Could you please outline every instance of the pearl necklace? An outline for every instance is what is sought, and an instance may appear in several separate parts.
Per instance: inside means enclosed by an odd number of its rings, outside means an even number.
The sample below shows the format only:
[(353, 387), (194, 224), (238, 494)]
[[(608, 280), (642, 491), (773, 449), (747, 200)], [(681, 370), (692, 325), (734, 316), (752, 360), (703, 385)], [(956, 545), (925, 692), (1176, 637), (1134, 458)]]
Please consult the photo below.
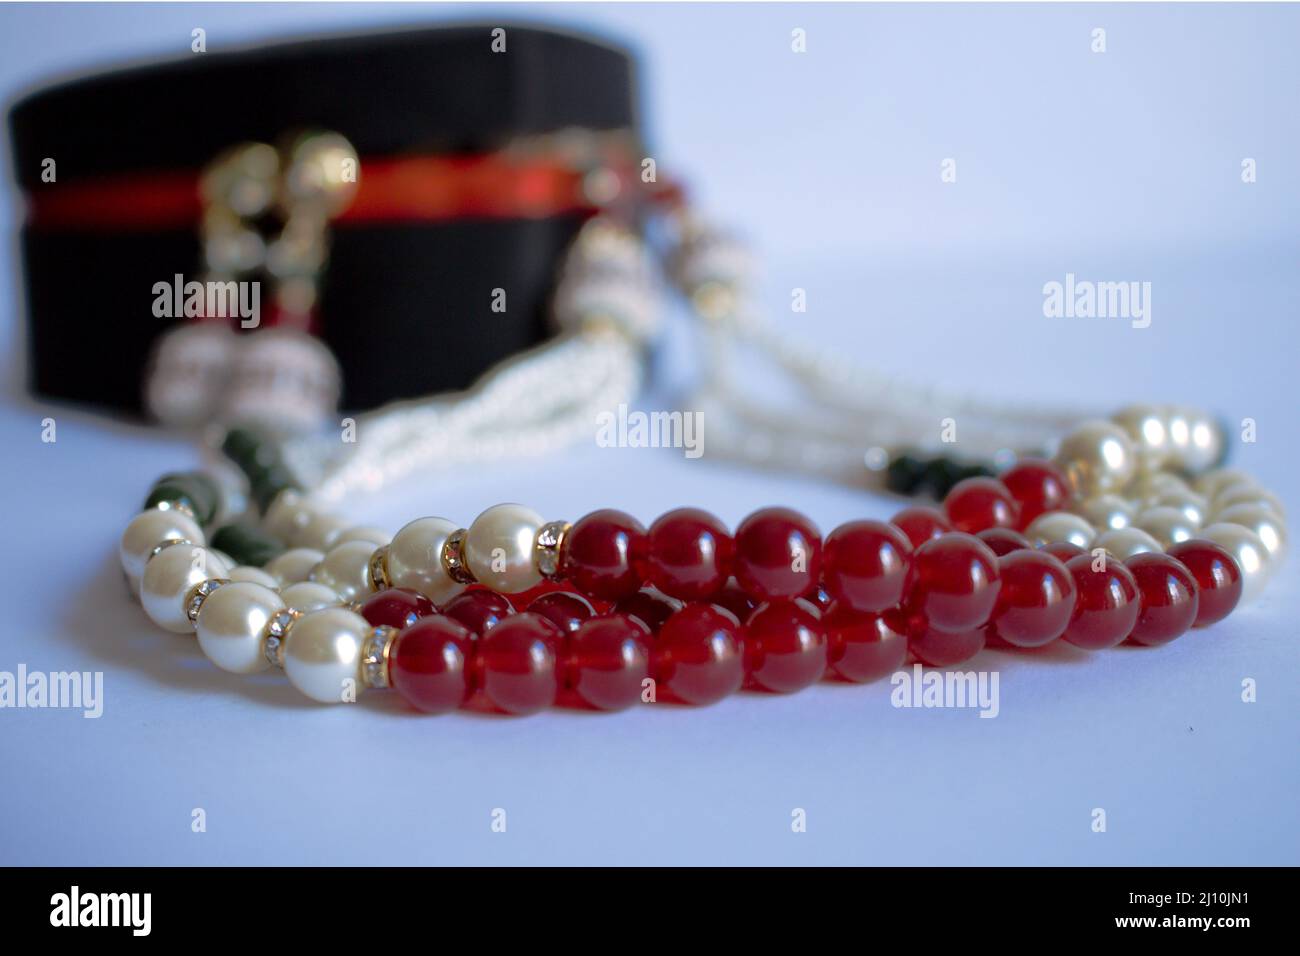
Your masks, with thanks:
[[(546, 520), (521, 504), (494, 505), (466, 528), (440, 516), (416, 519), (392, 536), (319, 511), (286, 483), (276, 457), (251, 434), (232, 430), (223, 447), (245, 472), (264, 511), (259, 527), (226, 526), (208, 548), (204, 529), (219, 513), (217, 484), (201, 473), (164, 476), (120, 541), (121, 563), (149, 618), (168, 631), (196, 633), (202, 651), (221, 668), (241, 674), (281, 666), (294, 687), (319, 702), (352, 701), (362, 688), (394, 687), (417, 709), (439, 713), (465, 704), (477, 695), (502, 711), (527, 715), (563, 699), (610, 711), (664, 695), (687, 704), (709, 704), (746, 685), (777, 692), (794, 692), (828, 674), (859, 683), (881, 678), (912, 657), (936, 667), (961, 663), (990, 642), (1036, 648), (1059, 638), (1084, 649), (1107, 648), (1126, 640), (1154, 647), (1226, 616), (1241, 599), (1255, 598), (1286, 546), (1284, 519), (1278, 499), (1235, 470), (1210, 470), (1190, 488), (1169, 470), (1139, 473), (1139, 463), (1159, 460), (1162, 446), (1153, 428), (1136, 442), (1115, 422), (1089, 422), (1065, 436), (1055, 463), (1023, 459), (996, 479), (975, 476), (956, 483), (940, 509), (912, 506), (887, 522), (851, 521), (823, 539), (811, 521), (791, 509), (765, 509), (745, 519), (733, 535), (713, 516), (696, 509), (673, 510), (647, 529), (622, 512), (598, 511), (573, 523)], [(1155, 503), (1138, 525), (1097, 529), (1078, 512), (1136, 480), (1148, 503), (1178, 496), (1184, 508)], [(1214, 522), (1193, 531), (1195, 506)]]

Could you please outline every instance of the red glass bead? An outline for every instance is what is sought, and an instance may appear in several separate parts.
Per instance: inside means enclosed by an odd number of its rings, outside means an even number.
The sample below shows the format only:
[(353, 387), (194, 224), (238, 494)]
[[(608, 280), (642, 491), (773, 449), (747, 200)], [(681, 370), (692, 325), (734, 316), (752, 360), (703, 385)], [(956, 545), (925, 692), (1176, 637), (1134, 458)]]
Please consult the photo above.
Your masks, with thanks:
[(390, 652), (389, 673), (391, 686), (413, 707), (427, 713), (440, 713), (454, 709), (466, 701), (473, 689), (471, 677), (474, 642), (473, 635), (459, 623), (443, 615), (421, 617), (398, 635)]
[(1088, 553), (1086, 550), (1068, 541), (1060, 541), (1046, 544), (1037, 549), (1064, 563), (1079, 555)]
[(1117, 645), (1131, 633), (1140, 609), (1137, 586), (1133, 576), (1122, 563), (1108, 557), (1104, 563), (1104, 570), (1094, 570), (1095, 556), (1085, 553), (1069, 560), (1065, 566), (1074, 579), (1077, 593), (1075, 610), (1063, 636), (1067, 642), (1086, 649), (1101, 649)]
[(991, 623), (993, 634), (1007, 643), (1019, 647), (1040, 647), (1058, 638), (1070, 623), (1077, 597), (1073, 576), (1059, 560), (1041, 551), (1028, 549), (1013, 552), (999, 558), (1001, 588)]
[(479, 638), (515, 611), (509, 599), (504, 596), (486, 588), (476, 588), (461, 593), (446, 604), (443, 609), (443, 613), (463, 625)]
[(847, 608), (862, 612), (878, 612), (898, 604), (901, 599), (913, 548), (908, 536), (895, 525), (877, 521), (865, 520), (846, 523), (836, 528), (826, 539), (823, 560), (825, 585), (830, 594)]
[(890, 522), (904, 533), (914, 549), (927, 541), (954, 530), (945, 515), (937, 509), (924, 506), (915, 506), (906, 508), (894, 515)]
[(603, 710), (622, 710), (638, 702), (643, 692), (643, 683), (649, 675), (651, 634), (640, 620), (621, 614), (597, 616), (582, 623), (569, 640), (566, 665), (568, 683), (588, 705)]
[(402, 629), (414, 623), (418, 619), (435, 613), (436, 609), (432, 601), (417, 591), (403, 588), (389, 588), (373, 594), (364, 601), (360, 610), (361, 616), (374, 627), (387, 626)]
[(554, 592), (538, 598), (527, 606), (526, 610), (549, 619), (565, 634), (576, 632), (583, 623), (594, 616), (595, 612), (591, 604), (580, 595), (570, 592)]
[(907, 636), (892, 628), (883, 614), (858, 612), (848, 605), (837, 602), (828, 610), (823, 619), (828, 638), (828, 660), (833, 673), (847, 680), (862, 683), (879, 679), (899, 669), (907, 656)]
[(988, 628), (984, 627), (958, 632), (948, 632), (936, 630), (919, 615), (903, 617), (891, 614), (891, 626), (907, 632), (909, 648), (916, 658), (928, 665), (938, 667), (952, 666), (966, 661), (978, 654), (985, 647)]
[(750, 615), (760, 602), (749, 596), (733, 579), (711, 602), (727, 609), (741, 622), (747, 621)]
[(780, 599), (759, 606), (746, 622), (744, 630), (744, 646), (746, 671), (753, 684), (769, 691), (788, 693), (800, 690), (817, 681), (826, 672), (828, 657), (826, 630), (820, 619), (820, 612), (807, 601), (800, 599)]
[(502, 711), (517, 715), (531, 714), (550, 706), (555, 700), (559, 685), (557, 650), (564, 637), (552, 622), (536, 614), (522, 613), (510, 616), (483, 634), (479, 640), (476, 658), (477, 682), (490, 702)]
[(760, 601), (798, 597), (810, 591), (818, 580), (821, 566), (821, 539), (819, 530), (808, 518), (790, 509), (773, 507), (757, 511), (742, 521), (735, 534), (734, 574), (741, 588)]
[(979, 532), (976, 536), (982, 541), (999, 557), (1020, 550), (1029, 549), (1033, 547), (1026, 537), (1015, 531), (1007, 528), (992, 528)]
[(915, 550), (907, 580), (904, 602), (910, 612), (921, 615), (932, 629), (957, 635), (980, 627), (987, 623), (994, 608), (1000, 587), (997, 556), (981, 541), (969, 534), (951, 533), (924, 543)]
[(818, 611), (824, 613), (831, 607), (835, 600), (833, 596), (827, 589), (823, 583), (819, 583), (815, 589), (805, 596), (806, 600), (817, 608)]
[(730, 577), (734, 550), (734, 544), (724, 525), (714, 516), (700, 509), (682, 508), (665, 514), (654, 523), (648, 534), (648, 563), (651, 583), (667, 595), (689, 601), (710, 598), (720, 592)]
[(652, 674), (657, 684), (685, 703), (703, 705), (714, 703), (739, 689), (744, 681), (744, 661), (739, 622), (727, 610), (708, 604), (696, 603), (688, 605), (667, 620), (660, 631), (652, 649)]
[(1175, 558), (1163, 553), (1141, 553), (1128, 559), (1125, 564), (1135, 579), (1140, 595), (1140, 611), (1135, 625), (1129, 636), (1132, 641), (1148, 646), (1158, 646), (1169, 642), (1185, 633), (1196, 620), (1198, 609), (1198, 588), (1191, 571)]
[(1008, 490), (996, 479), (982, 476), (968, 478), (958, 482), (948, 493), (944, 502), (944, 510), (954, 530), (974, 534), (992, 528), (1013, 528), (1017, 526), (1019, 506)]
[(1179, 561), (1190, 571), (1198, 586), (1198, 609), (1193, 626), (1200, 627), (1210, 625), (1228, 616), (1240, 601), (1243, 585), (1241, 571), (1233, 557), (1221, 547), (1205, 539), (1192, 539), (1176, 544), (1167, 550), (1168, 555)]
[(671, 616), (682, 608), (682, 602), (666, 596), (656, 590), (647, 588), (619, 601), (614, 608), (617, 613), (624, 613), (636, 618), (646, 625), (652, 633), (658, 633), (662, 626)]
[(1067, 510), (1072, 497), (1069, 484), (1062, 472), (1050, 462), (1037, 459), (1023, 459), (1001, 475), (999, 480), (1019, 505), (1017, 529), (1022, 530), (1043, 513), (1060, 510)]
[(645, 528), (633, 517), (623, 512), (611, 509), (604, 509), (589, 514), (573, 524), (564, 537), (561, 571), (583, 594), (614, 601), (636, 594), (645, 578), (645, 559), (647, 540)]

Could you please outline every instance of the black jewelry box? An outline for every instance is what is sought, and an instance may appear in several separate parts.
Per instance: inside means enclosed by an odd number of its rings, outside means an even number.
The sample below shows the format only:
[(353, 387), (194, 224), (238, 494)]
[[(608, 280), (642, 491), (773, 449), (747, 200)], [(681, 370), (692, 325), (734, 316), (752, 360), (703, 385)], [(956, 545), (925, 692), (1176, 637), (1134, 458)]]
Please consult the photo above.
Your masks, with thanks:
[[(274, 142), (295, 129), (325, 129), (344, 134), (362, 157), (480, 154), (498, 149), (517, 138), (571, 129), (636, 132), (633, 65), (626, 51), (589, 38), (542, 29), (494, 24), (309, 40), (232, 52), (195, 53), (169, 62), (84, 78), (39, 91), (12, 106), (10, 123), (16, 180), (29, 200), (40, 191), (120, 175), (199, 171), (223, 150), (247, 141)], [(546, 306), (558, 261), (584, 217), (566, 213), (543, 218), (471, 217), (439, 222), (358, 223), (334, 229), (319, 307), (320, 334), (343, 366), (345, 409), (366, 409), (388, 401), (466, 387), (495, 362), (548, 338)], [(22, 235), (29, 322), (29, 387), (39, 395), (139, 413), (145, 367), (153, 341), (177, 320), (154, 317), (154, 283), (199, 273), (200, 250), (195, 226), (159, 229), (43, 228), (28, 221)], [(46, 159), (55, 159), (58, 180), (50, 185), (41, 178)], [(507, 290), (507, 311), (493, 311), (493, 289)]]

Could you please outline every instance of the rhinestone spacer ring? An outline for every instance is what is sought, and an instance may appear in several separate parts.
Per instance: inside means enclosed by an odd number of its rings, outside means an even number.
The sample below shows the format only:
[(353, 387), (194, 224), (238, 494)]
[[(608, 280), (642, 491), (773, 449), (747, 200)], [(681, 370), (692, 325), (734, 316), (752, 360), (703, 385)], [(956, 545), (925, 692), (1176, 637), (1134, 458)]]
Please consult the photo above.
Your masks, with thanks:
[(220, 578), (209, 578), (192, 587), (187, 594), (185, 601), (186, 615), (191, 623), (196, 623), (202, 607), (208, 597), (219, 588), (224, 585), (230, 583), (230, 579)]
[(167, 538), (154, 547), (146, 560), (146, 564), (164, 550), (174, 545), (192, 545), (193, 542), (185, 538)]
[(464, 544), (468, 531), (462, 528), (451, 533), (444, 543), (441, 554), (442, 563), (449, 576), (459, 584), (471, 584), (476, 582), (474, 575), (465, 563), (464, 556)]
[(390, 687), (389, 659), (393, 645), (399, 633), (399, 629), (389, 626), (377, 626), (365, 640), (362, 647), (361, 668), (362, 677), (367, 687), (381, 689)]
[(388, 563), (389, 545), (383, 545), (376, 549), (369, 560), (368, 575), (370, 585), (373, 591), (378, 592), (390, 588), (391, 584), (388, 571)]
[(265, 626), (263, 640), (263, 653), (265, 658), (272, 666), (283, 668), (284, 658), (284, 641), (293, 624), (302, 616), (302, 612), (292, 608), (284, 608), (273, 615)]
[(560, 577), (561, 554), (565, 538), (571, 526), (570, 522), (560, 521), (553, 521), (543, 525), (538, 531), (535, 540), (534, 551), (535, 565), (543, 577), (549, 580), (556, 580)]

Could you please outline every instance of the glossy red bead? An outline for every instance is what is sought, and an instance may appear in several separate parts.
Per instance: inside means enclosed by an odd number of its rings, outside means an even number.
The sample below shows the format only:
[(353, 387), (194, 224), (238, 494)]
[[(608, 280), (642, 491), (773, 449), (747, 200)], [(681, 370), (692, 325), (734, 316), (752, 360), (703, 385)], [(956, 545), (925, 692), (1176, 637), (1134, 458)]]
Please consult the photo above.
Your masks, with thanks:
[(737, 691), (744, 681), (744, 655), (739, 622), (726, 610), (709, 604), (695, 603), (686, 606), (666, 621), (652, 646), (652, 673), (657, 685), (685, 703), (700, 705), (711, 704)]
[(828, 660), (831, 670), (838, 676), (850, 681), (862, 683), (880, 679), (899, 669), (906, 659), (908, 643), (906, 634), (894, 629), (884, 614), (860, 612), (845, 604), (837, 602), (831, 606), (823, 618), (828, 640)]
[(567, 682), (584, 702), (598, 709), (611, 711), (624, 709), (640, 702), (650, 669), (650, 632), (642, 622), (627, 615), (614, 614), (594, 617), (584, 622), (569, 639), (566, 664)]
[(688, 601), (711, 598), (722, 590), (731, 574), (735, 544), (724, 526), (716, 517), (700, 509), (682, 508), (665, 514), (652, 525), (648, 535), (648, 562), (650, 583), (667, 595)]
[(739, 621), (743, 622), (747, 620), (752, 612), (761, 602), (747, 594), (734, 580), (717, 595), (710, 602), (722, 606), (732, 613)]
[(971, 477), (958, 482), (948, 493), (944, 501), (945, 514), (955, 530), (973, 534), (992, 528), (1015, 528), (1018, 522), (1019, 504), (1000, 481), (989, 477)]
[(1068, 541), (1060, 541), (1046, 544), (1037, 549), (1054, 557), (1064, 563), (1079, 555), (1088, 553), (1086, 550)]
[(956, 634), (982, 627), (990, 618), (1001, 587), (997, 556), (981, 541), (969, 534), (951, 533), (924, 543), (915, 550), (907, 579), (904, 603), (909, 612), (923, 617), (931, 629)]
[(913, 506), (902, 510), (892, 517), (890, 523), (899, 528), (908, 539), (914, 549), (927, 541), (954, 530), (946, 515), (937, 509), (926, 506)]
[(362, 603), (360, 613), (373, 627), (388, 626), (402, 629), (414, 623), (418, 619), (435, 613), (436, 609), (432, 601), (417, 591), (401, 588), (390, 588), (373, 594)]
[(891, 614), (892, 626), (903, 629), (907, 634), (909, 648), (914, 656), (925, 664), (937, 667), (952, 666), (966, 661), (978, 654), (985, 646), (988, 628), (983, 627), (957, 632), (938, 631), (927, 623), (919, 614), (906, 617)]
[(1036, 459), (1022, 459), (1000, 476), (999, 480), (1019, 505), (1017, 529), (1022, 530), (1043, 513), (1060, 510), (1067, 510), (1072, 498), (1069, 484), (1063, 473), (1052, 462)]
[(740, 587), (759, 601), (798, 597), (812, 590), (820, 575), (822, 547), (820, 531), (807, 517), (791, 509), (774, 507), (760, 510), (745, 518), (736, 530), (734, 553), (734, 575)]
[(1140, 595), (1140, 610), (1135, 625), (1128, 637), (1135, 642), (1149, 646), (1157, 646), (1170, 642), (1190, 629), (1197, 617), (1199, 601), (1197, 584), (1190, 570), (1175, 558), (1163, 553), (1141, 553), (1130, 558), (1124, 563), (1135, 579)]
[(474, 636), (459, 623), (443, 615), (421, 617), (398, 635), (390, 652), (389, 673), (391, 686), (412, 706), (427, 713), (440, 713), (454, 709), (466, 701), (473, 689), (472, 664), (474, 649)]
[(1026, 537), (1015, 531), (1007, 528), (992, 528), (979, 532), (976, 536), (982, 541), (999, 557), (1020, 550), (1029, 549), (1033, 547)]
[(1193, 626), (1200, 627), (1212, 624), (1228, 616), (1240, 601), (1243, 587), (1241, 572), (1234, 558), (1222, 547), (1203, 539), (1192, 539), (1173, 545), (1167, 553), (1187, 567), (1198, 585), (1198, 609)]
[(1070, 622), (1074, 610), (1077, 594), (1073, 576), (1063, 563), (1042, 551), (1026, 549), (1013, 552), (999, 558), (1001, 588), (991, 623), (993, 633), (1008, 644), (1020, 647), (1040, 647), (1061, 636)]
[(820, 611), (803, 599), (779, 599), (760, 605), (749, 617), (743, 632), (746, 672), (752, 684), (766, 690), (783, 693), (790, 693), (803, 689), (821, 678), (826, 671), (828, 660), (828, 642)]
[(446, 604), (442, 610), (444, 614), (462, 624), (477, 636), (481, 636), (514, 612), (513, 606), (507, 597), (485, 588), (476, 588), (461, 593)]
[(589, 514), (573, 524), (564, 537), (561, 572), (582, 593), (602, 599), (614, 601), (633, 595), (640, 589), (646, 573), (645, 562), (647, 543), (646, 529), (635, 518), (623, 512), (611, 509), (604, 509)]
[(558, 649), (564, 639), (558, 628), (546, 618), (530, 613), (519, 613), (506, 618), (479, 638), (476, 659), (477, 683), (489, 701), (500, 710), (517, 715), (531, 714), (550, 706), (555, 700), (559, 687)]
[(832, 597), (847, 608), (861, 612), (878, 612), (897, 605), (901, 600), (914, 546), (905, 533), (893, 524), (871, 520), (849, 522), (839, 526), (826, 538), (823, 557), (823, 581)]
[(620, 600), (615, 606), (615, 612), (627, 614), (638, 619), (647, 626), (652, 633), (658, 633), (664, 623), (683, 606), (682, 602), (667, 596), (651, 588), (646, 588), (629, 597)]
[(1094, 563), (1099, 560), (1088, 552), (1068, 560), (1066, 567), (1074, 579), (1077, 593), (1075, 610), (1063, 636), (1067, 642), (1086, 649), (1102, 649), (1118, 645), (1131, 633), (1140, 609), (1137, 585), (1132, 575), (1120, 561), (1106, 558), (1103, 569), (1094, 570)]
[(565, 634), (576, 632), (581, 625), (595, 614), (593, 607), (585, 598), (573, 592), (552, 592), (536, 599), (526, 607), (527, 611), (549, 619)]

